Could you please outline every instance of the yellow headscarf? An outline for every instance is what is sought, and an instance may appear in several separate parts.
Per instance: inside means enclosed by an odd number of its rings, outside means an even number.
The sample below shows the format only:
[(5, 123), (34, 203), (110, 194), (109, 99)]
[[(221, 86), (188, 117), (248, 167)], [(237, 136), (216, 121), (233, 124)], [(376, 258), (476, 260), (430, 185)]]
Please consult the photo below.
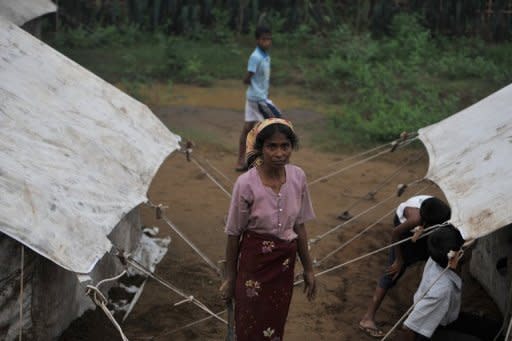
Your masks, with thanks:
[[(261, 131), (270, 125), (275, 124), (280, 124), (288, 126), (294, 133), (294, 129), (291, 121), (280, 118), (269, 118), (264, 120), (257, 123), (250, 131), (247, 136), (246, 143), (246, 162), (248, 167), (251, 167), (255, 164), (261, 162), (261, 156), (257, 155), (258, 152), (254, 149), (254, 145), (257, 137)], [(256, 157), (256, 159), (253, 158)]]

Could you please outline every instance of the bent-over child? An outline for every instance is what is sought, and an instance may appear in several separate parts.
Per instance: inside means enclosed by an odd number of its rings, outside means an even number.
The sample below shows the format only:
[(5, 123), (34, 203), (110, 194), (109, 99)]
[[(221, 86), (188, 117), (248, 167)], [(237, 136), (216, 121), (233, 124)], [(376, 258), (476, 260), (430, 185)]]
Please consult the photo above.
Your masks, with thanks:
[[(383, 337), (384, 333), (377, 325), (375, 319), (376, 314), (388, 290), (394, 286), (409, 266), (419, 261), (426, 261), (428, 258), (428, 251), (426, 238), (409, 240), (390, 249), (388, 260), (388, 267), (380, 279), (374, 293), (372, 300), (369, 305), (365, 314), (359, 323), (359, 328), (367, 334), (374, 337)], [(419, 195), (410, 198), (398, 206), (394, 219), (394, 228), (391, 234), (391, 241), (394, 243), (403, 239), (413, 236), (412, 229), (417, 228), (416, 236), (418, 236), (424, 228), (445, 222), (450, 219), (451, 211), (448, 205), (441, 200), (435, 197), (427, 195)]]

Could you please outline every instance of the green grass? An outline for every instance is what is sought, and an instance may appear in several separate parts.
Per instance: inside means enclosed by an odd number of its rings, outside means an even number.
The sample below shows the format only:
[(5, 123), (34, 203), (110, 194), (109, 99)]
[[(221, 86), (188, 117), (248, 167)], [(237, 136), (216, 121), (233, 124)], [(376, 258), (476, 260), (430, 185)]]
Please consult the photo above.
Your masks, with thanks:
[[(50, 43), (61, 52), (98, 75), (110, 82), (165, 80), (170, 79), (174, 81), (204, 85), (209, 85), (215, 79), (241, 78), (246, 64), (246, 55), (251, 47), (244, 47), (239, 44), (201, 41), (183, 37), (171, 37), (160, 34), (141, 33), (132, 39), (126, 39), (128, 43), (119, 42), (116, 35), (112, 35), (112, 41), (106, 42), (102, 39), (98, 41), (94, 34), (78, 35), (72, 32), (60, 34), (68, 37), (53, 39)], [(78, 39), (83, 41), (72, 43), (73, 39)]]
[[(500, 88), (512, 82), (512, 70), (509, 66), (509, 57), (512, 53), (512, 43), (488, 44), (478, 39), (433, 37), (416, 16), (396, 15), (389, 36), (374, 40), (368, 32), (357, 33), (347, 26), (339, 26), (327, 34), (314, 36), (306, 26), (292, 33), (274, 32), (274, 46), (272, 50), (272, 87), (290, 84), (302, 86), (306, 95), (335, 108), (328, 114), (329, 126), (319, 137), (327, 147), (343, 144), (365, 144), (393, 140), (403, 131), (413, 131), (421, 127), (438, 121), (472, 104)], [(138, 97), (139, 85), (157, 80), (172, 83), (179, 82), (210, 86), (218, 79), (242, 79), (248, 57), (254, 47), (254, 39), (250, 36), (237, 37), (225, 30), (219, 33), (204, 31), (185, 37), (167, 36), (160, 33), (144, 33), (133, 27), (122, 28), (102, 28), (90, 33), (78, 30), (60, 34), (51, 42), (62, 52), (110, 82), (122, 82), (127, 85), (127, 91)]]
[(210, 151), (230, 153), (232, 150), (232, 141), (226, 141), (218, 138), (215, 134), (201, 130), (190, 128), (186, 129), (180, 129), (173, 131), (178, 135), (191, 141), (197, 146), (199, 146), (200, 152), (203, 153)]

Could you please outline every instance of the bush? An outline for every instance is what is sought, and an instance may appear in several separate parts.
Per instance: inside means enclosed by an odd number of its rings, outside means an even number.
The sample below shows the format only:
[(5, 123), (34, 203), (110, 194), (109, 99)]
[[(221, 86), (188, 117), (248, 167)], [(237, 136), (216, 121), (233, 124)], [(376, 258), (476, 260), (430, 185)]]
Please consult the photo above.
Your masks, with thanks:
[[(334, 129), (343, 133), (337, 134), (334, 130), (334, 135), (351, 142), (388, 141), (397, 137), (401, 131), (412, 131), (435, 122), (455, 112), (458, 101), (457, 95), (446, 95), (442, 89), (436, 87), (434, 80), (425, 76), (426, 70), (441, 74), (443, 71), (433, 65), (445, 64), (447, 69), (463, 77), (469, 77), (469, 67), (463, 70), (452, 70), (456, 62), (448, 57), (439, 60), (435, 56), (440, 53), (428, 30), (421, 25), (417, 17), (402, 15), (396, 15), (392, 23), (390, 36), (379, 40), (371, 39), (368, 35), (354, 36), (347, 27), (334, 32), (333, 37), (337, 43), (329, 57), (322, 62), (322, 77), (330, 88), (343, 88), (346, 92), (340, 92), (337, 99), (344, 102), (343, 112), (337, 111), (329, 114)], [(482, 68), (481, 61), (477, 60), (476, 68)], [(350, 93), (352, 97), (347, 97), (345, 93)]]
[(137, 42), (143, 40), (147, 34), (143, 33), (137, 25), (129, 25), (120, 27), (112, 26), (103, 27), (99, 26), (91, 30), (83, 27), (58, 32), (55, 38), (55, 42), (58, 47), (67, 47), (90, 48), (106, 46), (120, 46)]
[[(388, 141), (404, 130), (412, 131), (441, 119), (480, 99), (483, 95), (512, 81), (512, 70), (509, 66), (511, 43), (489, 45), (480, 39), (433, 37), (417, 15), (396, 14), (389, 27), (389, 33), (379, 39), (372, 38), (369, 32), (358, 33), (348, 25), (339, 25), (330, 31), (316, 32), (311, 24), (302, 24), (295, 30), (288, 30), (280, 13), (268, 12), (265, 19), (273, 25), (274, 47), (272, 51), (272, 87), (281, 84), (302, 84), (315, 100), (344, 105), (328, 115), (331, 123), (330, 132), (335, 139), (349, 142)], [(129, 90), (137, 95), (140, 83), (159, 79), (169, 83), (182, 82), (209, 86), (217, 79), (239, 79), (243, 76), (248, 56), (254, 47), (253, 29), (246, 36), (236, 37), (230, 27), (231, 17), (227, 11), (213, 9), (215, 20), (209, 30), (192, 25), (182, 36), (168, 36), (166, 32), (146, 33), (136, 26), (106, 27), (88, 31), (83, 28), (59, 33), (55, 38), (55, 45), (70, 54), (76, 60), (108, 80), (115, 82), (121, 79), (129, 84)]]

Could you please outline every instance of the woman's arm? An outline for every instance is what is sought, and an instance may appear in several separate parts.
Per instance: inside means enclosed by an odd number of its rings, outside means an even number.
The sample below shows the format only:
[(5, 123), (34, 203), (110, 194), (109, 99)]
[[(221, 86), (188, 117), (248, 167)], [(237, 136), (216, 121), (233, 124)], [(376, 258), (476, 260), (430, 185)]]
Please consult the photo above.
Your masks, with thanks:
[(225, 277), (223, 282), (220, 288), (221, 294), (223, 299), (228, 300), (232, 299), (234, 295), (235, 286), (237, 273), (237, 267), (239, 248), (239, 236), (228, 235), (226, 249)]
[(237, 268), (240, 236), (247, 225), (250, 214), (250, 196), (247, 191), (248, 190), (239, 176), (234, 186), (229, 210), (226, 225), (225, 231), (227, 235), (225, 269), (224, 280), (220, 288), (221, 294), (224, 299), (228, 300), (234, 297), (234, 291), (237, 273)]
[(296, 225), (294, 229), (298, 236), (297, 242), (297, 246), (298, 254), (302, 264), (304, 271), (304, 283), (305, 281), (304, 291), (310, 301), (314, 299), (316, 295), (316, 285), (315, 278), (313, 270), (313, 266), (309, 252), (308, 248), (307, 237), (307, 233), (304, 224)]

